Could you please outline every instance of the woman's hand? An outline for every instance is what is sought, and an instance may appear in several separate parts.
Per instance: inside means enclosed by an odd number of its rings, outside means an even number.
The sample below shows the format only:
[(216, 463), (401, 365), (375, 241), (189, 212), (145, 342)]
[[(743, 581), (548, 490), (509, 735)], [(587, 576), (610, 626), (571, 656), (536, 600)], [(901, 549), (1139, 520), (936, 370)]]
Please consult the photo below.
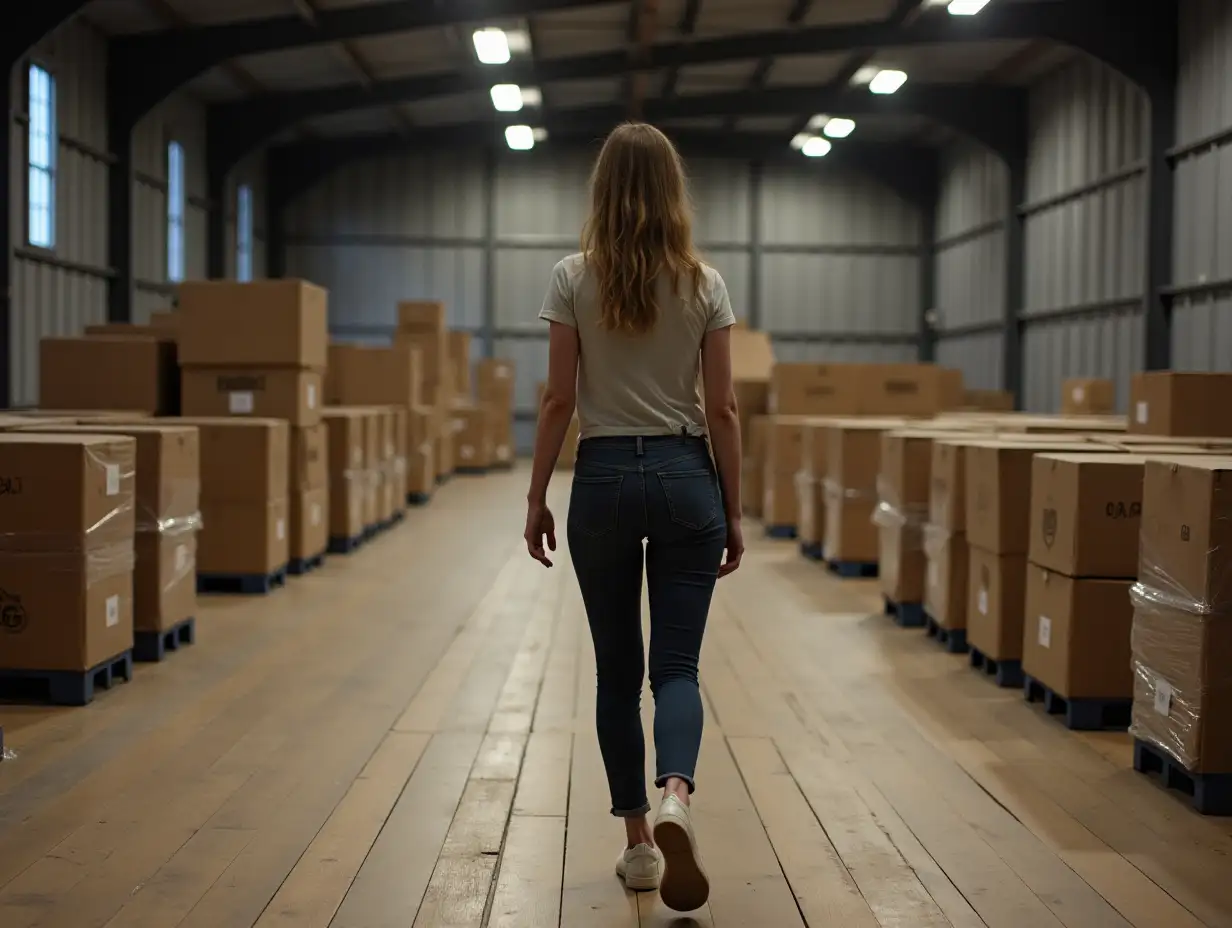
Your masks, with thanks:
[(547, 551), (556, 551), (556, 541), (554, 517), (545, 503), (530, 503), (528, 507), (524, 536), (530, 556), (549, 568), (554, 565), (545, 552), (544, 540), (546, 536)]
[(722, 578), (728, 576), (739, 568), (745, 548), (743, 538), (741, 520), (737, 518), (728, 522), (727, 531), (726, 553), (724, 562), (719, 570), (718, 577)]

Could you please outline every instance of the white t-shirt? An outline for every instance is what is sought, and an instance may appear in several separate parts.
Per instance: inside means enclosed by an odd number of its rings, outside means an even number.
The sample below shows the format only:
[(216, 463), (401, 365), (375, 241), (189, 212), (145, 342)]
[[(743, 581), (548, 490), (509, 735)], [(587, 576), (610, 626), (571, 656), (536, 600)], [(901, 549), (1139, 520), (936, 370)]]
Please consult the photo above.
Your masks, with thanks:
[(539, 318), (577, 328), (580, 346), (577, 407), (581, 438), (676, 435), (684, 431), (693, 436), (705, 435), (705, 419), (699, 385), (700, 348), (705, 333), (736, 324), (725, 283), (716, 270), (704, 265), (699, 294), (692, 294), (692, 280), (685, 276), (676, 287), (666, 274), (657, 283), (658, 321), (649, 333), (638, 335), (609, 331), (601, 327), (597, 286), (580, 253), (561, 260), (555, 267)]

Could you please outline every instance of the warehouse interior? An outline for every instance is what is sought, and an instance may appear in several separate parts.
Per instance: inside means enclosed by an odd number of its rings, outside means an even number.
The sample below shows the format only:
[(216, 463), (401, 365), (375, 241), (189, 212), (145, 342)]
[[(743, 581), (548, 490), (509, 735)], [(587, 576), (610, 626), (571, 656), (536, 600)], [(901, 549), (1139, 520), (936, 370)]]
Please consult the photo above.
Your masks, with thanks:
[[(1232, 4), (1220, 0), (202, 0), (47, 0), (10, 15), (0, 42), (10, 134), (0, 167), (0, 421), (0, 926), (571, 928), (618, 926), (1215, 928), (1232, 925), (1232, 589), (1232, 495), (1232, 250)], [(658, 125), (686, 157), (699, 249), (724, 278), (736, 313), (748, 555), (715, 596), (700, 673), (706, 719), (696, 824), (712, 883), (708, 905), (683, 917), (615, 878), (621, 830), (608, 811), (594, 726), (596, 669), (581, 596), (564, 544), (548, 572), (526, 557), (524, 500), (547, 366), (548, 330), (537, 317), (554, 264), (577, 250), (597, 143), (626, 119)], [(88, 499), (94, 479), (114, 510), (45, 516), (46, 499)], [(549, 499), (563, 522), (577, 432), (571, 430)]]

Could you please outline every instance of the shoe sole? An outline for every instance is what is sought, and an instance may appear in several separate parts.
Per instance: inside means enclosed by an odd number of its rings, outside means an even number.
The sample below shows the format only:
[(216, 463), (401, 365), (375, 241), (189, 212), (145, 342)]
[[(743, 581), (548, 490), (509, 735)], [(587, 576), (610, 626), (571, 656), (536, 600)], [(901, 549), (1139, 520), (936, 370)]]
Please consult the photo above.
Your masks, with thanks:
[(664, 872), (659, 886), (660, 897), (665, 905), (675, 911), (690, 912), (699, 909), (707, 903), (709, 891), (709, 882), (699, 862), (687, 828), (680, 823), (669, 818), (656, 823), (654, 830), (654, 839), (664, 857)]
[(660, 880), (656, 877), (635, 877), (623, 876), (622, 879), (627, 889), (636, 892), (651, 892), (659, 888)]

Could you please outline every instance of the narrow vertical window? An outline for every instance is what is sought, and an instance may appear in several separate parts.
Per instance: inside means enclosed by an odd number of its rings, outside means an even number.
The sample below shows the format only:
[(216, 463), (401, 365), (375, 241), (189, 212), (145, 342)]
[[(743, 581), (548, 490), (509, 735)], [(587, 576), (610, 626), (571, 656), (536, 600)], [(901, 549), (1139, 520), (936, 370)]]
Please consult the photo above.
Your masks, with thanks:
[(167, 161), (167, 277), (170, 282), (180, 282), (184, 280), (185, 272), (185, 164), (183, 147), (179, 142), (173, 141), (168, 144)]
[(27, 224), (27, 242), (32, 246), (48, 249), (55, 248), (56, 168), (58, 137), (55, 100), (56, 86), (54, 77), (42, 67), (31, 65), (28, 74), (28, 128), (27, 141), (28, 163), (27, 198), (28, 211)]
[(240, 185), (237, 194), (236, 244), (237, 249), (236, 262), (236, 277), (239, 282), (250, 282), (253, 277), (253, 214), (252, 191), (250, 185)]

